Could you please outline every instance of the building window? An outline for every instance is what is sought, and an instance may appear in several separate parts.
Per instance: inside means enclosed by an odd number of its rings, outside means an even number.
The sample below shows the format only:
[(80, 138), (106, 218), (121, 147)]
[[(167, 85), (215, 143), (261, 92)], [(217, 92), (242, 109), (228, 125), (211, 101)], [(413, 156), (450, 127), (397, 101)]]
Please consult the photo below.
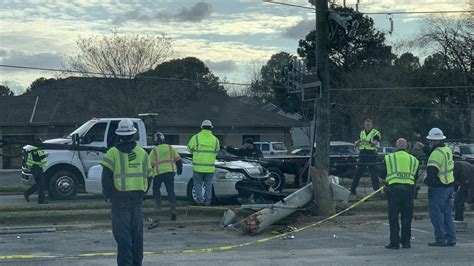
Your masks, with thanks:
[(253, 139), (254, 142), (260, 142), (260, 135), (242, 135), (242, 144), (244, 143), (247, 138), (249, 138)]

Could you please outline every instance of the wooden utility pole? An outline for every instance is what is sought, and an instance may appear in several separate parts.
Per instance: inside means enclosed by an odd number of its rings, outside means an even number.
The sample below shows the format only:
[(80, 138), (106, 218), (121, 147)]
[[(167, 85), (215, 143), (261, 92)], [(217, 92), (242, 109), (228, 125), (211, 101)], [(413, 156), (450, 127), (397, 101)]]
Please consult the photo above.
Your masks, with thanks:
[(329, 79), (328, 56), (328, 31), (329, 17), (328, 0), (312, 0), (311, 2), (315, 4), (316, 16), (316, 62), (317, 72), (321, 82), (321, 98), (318, 102), (316, 107), (317, 111), (316, 132), (316, 152), (315, 169), (310, 169), (312, 178), (315, 204), (318, 215), (327, 215), (335, 211), (334, 202), (330, 188), (328, 175), (329, 171), (330, 153), (330, 102)]

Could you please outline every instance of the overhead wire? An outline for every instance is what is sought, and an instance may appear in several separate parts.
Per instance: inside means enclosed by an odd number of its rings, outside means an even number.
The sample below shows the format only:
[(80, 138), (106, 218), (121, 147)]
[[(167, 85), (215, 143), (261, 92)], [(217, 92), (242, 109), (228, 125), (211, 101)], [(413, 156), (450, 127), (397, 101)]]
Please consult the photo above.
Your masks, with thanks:
[[(380, 90), (423, 90), (428, 89), (432, 90), (439, 89), (465, 89), (474, 88), (474, 85), (455, 85), (451, 86), (428, 86), (406, 87), (374, 87), (352, 88), (332, 88), (331, 91), (357, 91)], [(93, 75), (108, 78), (116, 78), (114, 77), (110, 77), (103, 73), (94, 72), (63, 69), (27, 66), (0, 64), (0, 67), (9, 68), (31, 70), (46, 71), (55, 72), (72, 73), (84, 75)], [(195, 83), (208, 83), (208, 81), (188, 79), (178, 78), (163, 77), (143, 75), (134, 76), (141, 79), (152, 79), (170, 81), (192, 82)], [(219, 81), (216, 83), (223, 85), (250, 86), (254, 84), (248, 83), (231, 82), (223, 81)], [(124, 78), (133, 78), (133, 76), (127, 75), (116, 75), (117, 77)], [(271, 85), (271, 87), (278, 88), (288, 88), (285, 86), (281, 86)]]
[(434, 11), (436, 10), (430, 11), (399, 11), (377, 12), (368, 12), (358, 11), (349, 12), (345, 11), (325, 10), (318, 10), (314, 7), (300, 5), (274, 1), (270, 0), (264, 0), (265, 4), (266, 3), (281, 5), (295, 7), (312, 10), (315, 11), (324, 11), (343, 14), (346, 13), (359, 13), (369, 15), (382, 15), (405, 14), (437, 14), (460, 13), (474, 13), (474, 10), (440, 10)]

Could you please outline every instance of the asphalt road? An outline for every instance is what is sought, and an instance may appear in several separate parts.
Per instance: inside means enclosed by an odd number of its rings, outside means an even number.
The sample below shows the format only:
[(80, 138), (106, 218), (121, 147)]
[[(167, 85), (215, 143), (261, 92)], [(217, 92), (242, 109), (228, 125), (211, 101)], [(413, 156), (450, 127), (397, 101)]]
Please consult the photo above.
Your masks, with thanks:
[[(364, 222), (355, 222), (339, 218), (333, 222), (295, 234), (295, 239), (277, 239), (233, 250), (213, 253), (145, 255), (144, 265), (288, 265), (292, 264), (307, 265), (400, 265), (404, 264), (415, 265), (473, 265), (474, 257), (474, 236), (472, 232), (458, 234), (458, 245), (454, 247), (429, 247), (425, 244), (433, 240), (432, 227), (428, 219), (413, 222), (412, 249), (388, 250), (383, 247), (388, 242), (388, 227), (385, 221), (372, 220)], [(0, 263), (16, 265), (115, 265), (115, 256), (77, 257), (82, 254), (102, 252), (113, 252), (116, 246), (110, 230), (95, 231), (77, 231), (22, 235), (0, 235), (0, 256), (26, 254), (57, 256), (50, 259), (20, 260), (0, 260)], [(215, 227), (201, 226), (184, 228), (158, 228), (152, 231), (145, 231), (145, 251), (162, 251), (205, 248), (242, 243), (270, 236), (270, 232), (258, 237), (243, 236), (236, 232), (222, 231)], [(474, 227), (472, 219), (468, 223), (472, 231)]]

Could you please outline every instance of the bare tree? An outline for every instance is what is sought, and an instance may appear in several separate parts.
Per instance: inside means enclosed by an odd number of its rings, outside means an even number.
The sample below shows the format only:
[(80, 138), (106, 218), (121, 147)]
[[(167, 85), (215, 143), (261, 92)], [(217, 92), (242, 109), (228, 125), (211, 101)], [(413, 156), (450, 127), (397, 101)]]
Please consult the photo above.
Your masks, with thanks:
[(443, 55), (445, 60), (445, 65), (447, 69), (451, 69), (456, 68), (461, 70), (465, 73), (469, 73), (470, 79), (472, 79), (472, 68), (474, 60), (474, 25), (470, 18), (468, 17), (453, 18), (444, 16), (435, 16), (426, 19), (424, 23), (423, 29), (418, 39), (417, 43), (422, 46), (435, 51)]
[(150, 70), (154, 70), (158, 65), (171, 58), (173, 54), (171, 39), (164, 36), (144, 35), (121, 35), (116, 32), (107, 35), (99, 36), (79, 37), (76, 43), (80, 51), (68, 58), (67, 64), (70, 69), (81, 72), (84, 77), (88, 77), (87, 81), (82, 82), (82, 96), (89, 99), (93, 108), (103, 115), (118, 116), (135, 116), (139, 112), (147, 108), (146, 106), (153, 105), (147, 95), (152, 95), (152, 90), (157, 90), (157, 86), (146, 86), (138, 78), (140, 74)]
[(68, 61), (70, 68), (88, 75), (95, 73), (108, 78), (127, 78), (132, 79), (138, 74), (150, 70), (155, 69), (157, 65), (171, 58), (173, 54), (172, 45), (172, 40), (164, 36), (146, 35), (121, 35), (113, 31), (110, 35), (82, 37), (84, 36), (79, 37), (75, 44), (79, 47), (79, 52), (69, 57)]

